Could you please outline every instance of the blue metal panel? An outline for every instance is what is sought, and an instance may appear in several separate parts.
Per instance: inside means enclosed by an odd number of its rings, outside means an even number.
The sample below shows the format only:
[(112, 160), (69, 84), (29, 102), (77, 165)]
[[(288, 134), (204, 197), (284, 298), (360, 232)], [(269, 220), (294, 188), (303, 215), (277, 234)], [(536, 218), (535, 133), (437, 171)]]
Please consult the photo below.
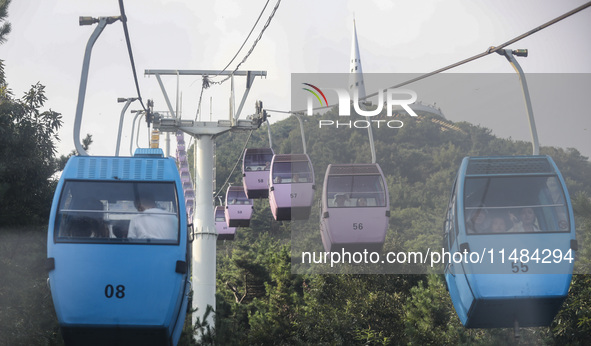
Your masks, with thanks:
[(136, 157), (132, 158), (126, 157), (76, 157), (70, 158), (62, 174), (62, 179), (101, 180), (138, 180), (175, 181), (175, 178), (178, 173), (174, 159), (170, 158), (156, 157), (144, 158)]
[[(455, 309), (465, 327), (511, 327), (516, 319), (522, 326), (549, 325), (568, 293), (574, 264), (567, 261), (543, 264), (532, 261), (519, 266), (508, 258), (513, 249), (526, 250), (532, 255), (537, 248), (540, 259), (544, 257), (540, 251), (559, 249), (563, 254), (571, 250), (571, 240), (575, 239), (575, 229), (572, 208), (564, 180), (552, 159), (547, 156), (525, 156), (521, 157), (492, 157), (464, 158), (458, 173), (456, 207), (457, 220), (454, 224), (458, 235), (450, 248), (451, 253), (459, 250), (461, 244), (469, 249), (469, 253), (489, 255), (489, 251), (495, 251), (495, 262), (453, 264), (446, 271), (446, 280)], [(532, 207), (510, 201), (505, 205), (473, 204), (480, 199), (472, 200), (466, 205), (466, 198), (474, 199), (479, 191), (465, 191), (467, 179), (516, 179), (513, 184), (521, 179), (539, 179), (531, 182), (545, 181), (546, 177), (554, 182), (559, 180), (560, 198), (565, 200), (558, 203), (547, 199), (548, 193), (546, 187), (530, 200), (538, 200)], [(502, 233), (479, 232), (472, 228), (469, 233), (466, 227), (467, 220), (466, 210), (488, 210), (498, 214), (521, 206), (522, 209), (537, 208), (536, 220), (539, 229), (527, 233), (510, 230)], [(479, 201), (483, 202), (486, 194), (488, 202), (502, 199), (493, 186), (495, 181), (486, 180), (486, 189)], [(504, 264), (498, 253), (501, 249), (505, 252)], [(528, 200), (526, 195), (521, 201)]]
[[(49, 272), (50, 286), (59, 323), (71, 342), (78, 342), (86, 339), (76, 339), (94, 331), (108, 340), (110, 336), (130, 339), (134, 333), (159, 335), (160, 331), (166, 331), (167, 344), (175, 344), (180, 335), (187, 307), (189, 289), (187, 275), (190, 262), (185, 207), (180, 176), (173, 159), (163, 157), (161, 149), (137, 150), (135, 157), (71, 157), (65, 168), (55, 192), (50, 216), (48, 238), (48, 257), (54, 259), (55, 268)], [(169, 184), (176, 190), (175, 209), (179, 216), (179, 240), (165, 245), (156, 241), (135, 242), (124, 239), (104, 239), (90, 238), (86, 241), (76, 242), (57, 241), (56, 226), (64, 220), (58, 219), (61, 199), (73, 196), (60, 196), (67, 181), (95, 183), (108, 182), (112, 184), (150, 183)]]

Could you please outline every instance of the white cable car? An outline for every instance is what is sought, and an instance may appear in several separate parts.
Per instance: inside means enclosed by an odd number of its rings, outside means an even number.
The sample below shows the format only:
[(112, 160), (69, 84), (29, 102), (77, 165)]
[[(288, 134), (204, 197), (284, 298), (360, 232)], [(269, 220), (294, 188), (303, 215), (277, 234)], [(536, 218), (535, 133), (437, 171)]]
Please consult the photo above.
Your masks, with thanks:
[(313, 168), (308, 154), (285, 154), (283, 155), (275, 155), (271, 164), (271, 168), (269, 186), (269, 201), (273, 216), (276, 220), (280, 221), (285, 220), (308, 219), (313, 201), (315, 189), (314, 174)]
[(226, 221), (229, 227), (249, 227), (253, 209), (253, 200), (247, 198), (243, 188), (238, 186), (231, 186), (227, 189), (225, 207), (225, 215)]
[(244, 190), (248, 198), (252, 199), (257, 198), (268, 198), (268, 182), (271, 163), (274, 153), (271, 148), (248, 148), (244, 150), (242, 171), (243, 173), (243, 182)]
[(324, 180), (321, 216), (321, 235), (325, 251), (338, 251), (343, 248), (349, 251), (354, 251), (366, 249), (370, 251), (380, 251), (384, 243), (390, 216), (388, 192), (387, 185), (382, 170), (378, 164), (330, 164), (327, 169)]
[(223, 206), (217, 206), (215, 210), (215, 225), (218, 235), (218, 240), (234, 240), (236, 232), (236, 227), (229, 227), (226, 221), (226, 219)]

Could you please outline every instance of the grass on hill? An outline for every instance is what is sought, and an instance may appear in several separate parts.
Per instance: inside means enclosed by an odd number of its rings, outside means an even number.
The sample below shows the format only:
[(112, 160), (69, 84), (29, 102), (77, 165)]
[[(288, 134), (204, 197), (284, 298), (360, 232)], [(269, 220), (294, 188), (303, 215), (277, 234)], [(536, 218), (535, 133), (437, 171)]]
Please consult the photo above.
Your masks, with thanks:
[(47, 285), (47, 272), (45, 268), (45, 261), (47, 250), (46, 244), (47, 232), (46, 226), (30, 226), (18, 228), (0, 228), (0, 345), (59, 345), (63, 344), (59, 330), (59, 326), (54, 310), (50, 291)]

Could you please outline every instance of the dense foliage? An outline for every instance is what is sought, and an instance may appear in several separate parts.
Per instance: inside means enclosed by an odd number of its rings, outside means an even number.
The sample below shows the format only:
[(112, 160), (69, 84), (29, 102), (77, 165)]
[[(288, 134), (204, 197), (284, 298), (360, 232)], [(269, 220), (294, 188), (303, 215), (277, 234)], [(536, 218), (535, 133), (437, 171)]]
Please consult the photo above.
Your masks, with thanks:
[(51, 110), (42, 110), (47, 99), (45, 95), (45, 86), (37, 83), (19, 99), (13, 97), (12, 93), (4, 79), (4, 62), (0, 62), (0, 180), (0, 225), (18, 225), (42, 222), (48, 217), (55, 184), (51, 177), (56, 171), (55, 155), (56, 151), (55, 142), (58, 138), (56, 134), (62, 123), (61, 114)]
[[(591, 300), (588, 275), (575, 275), (569, 297), (551, 327), (522, 329), (520, 340), (514, 339), (513, 330), (468, 330), (463, 327), (456, 315), (442, 275), (423, 275), (293, 274), (292, 257), (297, 257), (295, 246), (318, 251), (322, 249), (318, 226), (305, 232), (304, 240), (290, 238), (290, 224), (273, 221), (267, 200), (255, 201), (255, 212), (250, 228), (239, 228), (236, 241), (218, 242), (218, 266), (216, 332), (211, 342), (223, 344), (447, 344), (480, 343), (488, 344), (524, 342), (554, 344), (565, 343), (584, 343), (591, 329), (589, 307)], [(378, 161), (387, 176), (391, 207), (390, 226), (384, 247), (391, 249), (438, 247), (442, 242), (441, 226), (452, 183), (462, 158), (468, 155), (528, 155), (532, 149), (529, 143), (496, 138), (490, 130), (466, 123), (453, 124), (440, 118), (423, 116), (418, 119), (403, 117), (404, 125), (401, 129), (373, 128)], [(313, 161), (317, 183), (320, 187), (328, 163), (362, 163), (370, 160), (366, 129), (322, 129), (318, 127), (319, 116), (306, 118), (305, 127), (308, 153)], [(591, 220), (591, 163), (575, 149), (562, 149), (543, 147), (541, 152), (552, 156), (564, 175), (575, 204), (579, 244), (584, 244), (589, 235)], [(217, 189), (221, 189), (248, 137), (247, 133), (230, 133), (217, 138)], [(292, 117), (272, 125), (274, 149), (276, 153), (302, 152), (301, 137), (298, 122)], [(589, 249), (581, 245), (577, 267), (577, 272), (589, 272)], [(252, 134), (248, 147), (269, 146), (265, 128)], [(236, 185), (241, 184), (239, 167), (229, 181)], [(318, 210), (314, 210), (311, 219), (318, 220)]]
[[(562, 309), (550, 327), (524, 329), (520, 340), (514, 339), (512, 330), (468, 330), (463, 328), (454, 310), (441, 275), (294, 274), (293, 258), (298, 256), (293, 248), (316, 250), (322, 249), (317, 225), (306, 226), (297, 241), (291, 238), (291, 224), (273, 221), (266, 199), (255, 202), (255, 212), (250, 228), (240, 229), (236, 241), (218, 242), (217, 306), (215, 330), (200, 342), (206, 344), (385, 344), (587, 344), (591, 331), (591, 275), (574, 275), (570, 291)], [(468, 155), (517, 155), (529, 153), (530, 144), (496, 138), (490, 130), (465, 123), (455, 124), (425, 115), (419, 119), (403, 118), (404, 126), (399, 129), (382, 128), (374, 130), (377, 159), (386, 175), (390, 193), (391, 215), (385, 249), (435, 247), (441, 243), (441, 225), (450, 187), (461, 159)], [(44, 86), (37, 82), (20, 98), (15, 98), (4, 77), (4, 64), (0, 59), (0, 226), (42, 223), (47, 217), (55, 184), (52, 175), (63, 167), (67, 157), (55, 159), (55, 142), (62, 122), (60, 113), (42, 108), (47, 100)], [(61, 344), (48, 293), (43, 284), (46, 275), (42, 269), (44, 240), (39, 230), (24, 232), (3, 230), (0, 246), (0, 276), (7, 283), (0, 288), (0, 344)], [(325, 168), (330, 163), (352, 163), (369, 162), (369, 147), (364, 129), (323, 129), (318, 127), (318, 119), (334, 116), (334, 110), (307, 119), (305, 125), (308, 152), (314, 164), (317, 186), (321, 185)], [(564, 175), (573, 201), (580, 247), (577, 257), (576, 272), (587, 273), (591, 270), (591, 248), (587, 246), (591, 237), (591, 163), (576, 150), (545, 147), (540, 152), (552, 156)], [(217, 191), (223, 190), (225, 178), (236, 185), (241, 185), (239, 171), (231, 173), (249, 134), (230, 133), (217, 138)], [(290, 118), (272, 125), (275, 153), (302, 152), (302, 146), (298, 122)], [(0, 0), (0, 44), (4, 42), (12, 29), (6, 19), (9, 0)], [(248, 147), (267, 147), (266, 131), (262, 129), (253, 133)], [(189, 334), (184, 334), (180, 344), (194, 344)], [(212, 331), (211, 327), (202, 322), (195, 329)], [(88, 135), (84, 142), (85, 150), (93, 140)], [(314, 210), (311, 219), (318, 220), (318, 210)]]

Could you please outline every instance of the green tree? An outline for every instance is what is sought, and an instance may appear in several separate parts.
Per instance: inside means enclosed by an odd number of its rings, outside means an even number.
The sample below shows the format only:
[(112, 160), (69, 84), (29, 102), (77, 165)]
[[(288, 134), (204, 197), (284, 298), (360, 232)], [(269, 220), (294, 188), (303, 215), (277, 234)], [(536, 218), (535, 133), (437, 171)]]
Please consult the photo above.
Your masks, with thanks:
[(405, 327), (408, 343), (427, 344), (458, 344), (464, 336), (464, 330), (453, 308), (451, 300), (448, 293), (445, 288), (445, 284), (439, 276), (431, 275), (427, 277), (426, 284), (422, 281), (410, 290), (411, 295), (407, 300), (403, 308), (405, 316)]
[[(66, 164), (68, 160), (71, 156), (77, 155), (77, 151), (76, 150), (72, 150), (67, 156), (63, 155), (62, 155), (57, 159), (56, 164), (56, 170), (58, 171), (62, 171), (65, 167)], [(82, 146), (85, 151), (88, 151), (90, 146), (93, 143), (92, 136), (93, 135), (87, 134), (85, 138), (82, 141)]]
[(6, 21), (6, 19), (8, 15), (8, 6), (10, 5), (11, 1), (12, 0), (0, 0), (0, 44), (2, 44), (6, 42), (8, 34), (11, 32), (11, 25), (10, 23)]
[(56, 165), (54, 157), (56, 152), (55, 141), (59, 140), (57, 133), (62, 124), (61, 114), (50, 109), (45, 111), (41, 110), (46, 100), (44, 85), (37, 83), (19, 99), (13, 99), (10, 95), (6, 95), (0, 104), (0, 224), (8, 225), (25, 224), (40, 222), (46, 219), (49, 213), (55, 182), (52, 177), (56, 170)]
[[(297, 250), (322, 251), (318, 225), (318, 209), (315, 204), (305, 230), (297, 230), (304, 239), (289, 239), (291, 224), (272, 221), (267, 200), (256, 200), (250, 228), (239, 229), (236, 240), (218, 245), (218, 298), (216, 316), (216, 344), (402, 344), (477, 344), (562, 343), (583, 344), (584, 336), (589, 334), (589, 283), (584, 275), (575, 276), (569, 296), (553, 327), (523, 328), (520, 339), (514, 339), (513, 329), (465, 329), (457, 317), (441, 276), (407, 275), (293, 275), (285, 252), (291, 246), (294, 258), (298, 257)], [(451, 187), (462, 158), (468, 155), (527, 155), (531, 151), (528, 143), (497, 138), (488, 129), (466, 123), (457, 124), (444, 130), (428, 117), (406, 120), (404, 129), (378, 129), (374, 134), (378, 162), (386, 174), (391, 204), (390, 225), (384, 246), (385, 251), (404, 251), (415, 249), (437, 248), (442, 242), (441, 227)], [(368, 163), (369, 151), (366, 132), (362, 129), (328, 133), (308, 118), (304, 123), (308, 152), (314, 165), (318, 199), (327, 165), (331, 163)], [(541, 152), (551, 155), (561, 170), (573, 195), (589, 191), (591, 170), (588, 160), (573, 149), (566, 150), (544, 147)], [(219, 186), (229, 174), (248, 135), (233, 133), (217, 138), (217, 169)], [(296, 119), (291, 117), (272, 126), (275, 153), (299, 152), (301, 148), (300, 128)], [(588, 198), (576, 197), (575, 209), (580, 250), (577, 256), (577, 267), (588, 271), (589, 260), (586, 235), (591, 231), (583, 216), (589, 202)], [(265, 130), (254, 131), (248, 147), (266, 146), (267, 142)], [(230, 180), (240, 185), (240, 175), (235, 172)], [(329, 117), (333, 109), (318, 118)]]
[(591, 248), (587, 245), (591, 239), (591, 199), (581, 192), (574, 197), (573, 206), (578, 231), (577, 236), (579, 247), (576, 257), (575, 268), (575, 272), (584, 274), (573, 275), (573, 279), (569, 290), (569, 294), (565, 301), (561, 310), (555, 319), (551, 328), (553, 339), (556, 344), (563, 344), (582, 345), (588, 343), (589, 335), (591, 335), (591, 273)]

